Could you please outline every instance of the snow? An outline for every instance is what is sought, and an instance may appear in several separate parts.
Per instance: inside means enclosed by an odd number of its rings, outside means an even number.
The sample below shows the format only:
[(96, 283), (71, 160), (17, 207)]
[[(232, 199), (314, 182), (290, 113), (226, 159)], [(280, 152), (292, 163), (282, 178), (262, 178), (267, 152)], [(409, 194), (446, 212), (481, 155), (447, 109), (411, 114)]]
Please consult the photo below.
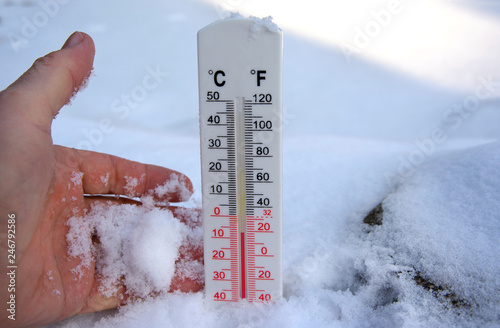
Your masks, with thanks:
[(145, 174), (143, 174), (140, 179), (134, 178), (136, 177), (124, 176), (125, 182), (126, 180), (126, 186), (125, 184), (124, 189), (125, 191), (127, 196), (131, 196), (134, 195), (135, 188), (140, 184), (138, 183), (142, 183), (145, 177)]
[(70, 178), (70, 180), (74, 185), (76, 187), (81, 186), (82, 182), (83, 174), (82, 172), (72, 172), (72, 174)]
[(108, 172), (105, 176), (101, 176), (100, 179), (101, 183), (102, 181), (103, 186), (107, 187), (109, 182), (110, 175)]
[(273, 22), (273, 17), (269, 16), (261, 18), (250, 16), (246, 17), (237, 12), (230, 12), (229, 16), (222, 18), (223, 20), (232, 19), (237, 19), (244, 18), (249, 19), (254, 22), (250, 29), (249, 38), (252, 39), (256, 39), (263, 29), (272, 33), (280, 32), (280, 28)]
[[(498, 327), (500, 323), (500, 213), (500, 120), (499, 7), (468, 1), (401, 1), (397, 11), (390, 4), (395, 2), (363, 0), (326, 4), (322, 1), (158, 1), (109, 3), (94, 1), (0, 1), (1, 89), (8, 85), (39, 56), (60, 47), (73, 30), (82, 30), (93, 36), (97, 49), (93, 73), (86, 86), (57, 117), (53, 125), (53, 140), (58, 144), (112, 154), (177, 170), (190, 177), (196, 190), (186, 207), (197, 208), (201, 205), (196, 52), (196, 31), (236, 10), (243, 16), (271, 17), (285, 33), (284, 70), (284, 222), (283, 239), (284, 299), (272, 305), (237, 304), (215, 309), (205, 303), (203, 293), (156, 293), (168, 290), (174, 269), (192, 277), (201, 275), (200, 264), (191, 259), (175, 263), (183, 246), (200, 243), (201, 230), (196, 212), (155, 208), (151, 198), (143, 197), (144, 207), (129, 205), (99, 205), (84, 216), (69, 219), (69, 256), (95, 259), (111, 290), (118, 276), (124, 275), (127, 285), (138, 295), (158, 294), (111, 311), (74, 317), (52, 327), (415, 327)], [(362, 219), (382, 201), (384, 214), (381, 226), (368, 226)], [(380, 25), (379, 33), (372, 33), (363, 48), (355, 42), (359, 30), (366, 34), (366, 27)], [(176, 180), (156, 190), (157, 196), (177, 190)], [(102, 243), (96, 250), (89, 238), (95, 233)], [(80, 172), (72, 174), (72, 186), (82, 182)], [(130, 193), (139, 182), (138, 178), (128, 178)], [(392, 14), (390, 21), (376, 21), (386, 11)], [(346, 54), (346, 42), (358, 50)], [(14, 43), (12, 33), (23, 38)], [(105, 185), (109, 176), (100, 177)]]
[(153, 192), (158, 198), (162, 198), (168, 194), (179, 194), (181, 199), (189, 199), (191, 192), (187, 188), (184, 182), (184, 177), (180, 176), (176, 174), (173, 174), (168, 181), (167, 181), (162, 185), (156, 187)]
[[(500, 244), (497, 239), (500, 234), (500, 205), (498, 198), (500, 191), (500, 169), (498, 165), (500, 158), (500, 143), (491, 143), (478, 147), (453, 153), (422, 166), (397, 192), (390, 195), (384, 202), (387, 224), (379, 231), (373, 232), (377, 239), (375, 243), (394, 251), (393, 260), (398, 266), (407, 267), (420, 271), (435, 283), (449, 288), (449, 292), (455, 293), (456, 297), (467, 302), (474, 314), (492, 322), (498, 319), (500, 300), (500, 281), (497, 276), (500, 271), (500, 262), (495, 260), (500, 252)], [(410, 230), (412, 234), (403, 234)]]
[[(169, 209), (158, 208), (153, 206), (121, 205), (108, 201), (107, 203), (95, 205), (84, 217), (73, 217), (68, 220), (69, 231), (67, 236), (68, 244), (68, 254), (71, 258), (80, 257), (83, 267), (89, 267), (94, 260), (97, 274), (102, 278), (100, 289), (103, 294), (109, 297), (117, 292), (121, 282), (126, 285), (129, 295), (136, 297), (145, 297), (151, 294), (169, 290), (176, 268), (176, 262), (179, 258), (179, 248), (183, 243), (197, 246), (201, 245), (201, 227), (191, 228), (174, 217)], [(190, 261), (186, 260), (180, 264), (185, 275), (192, 274), (200, 265), (196, 260)], [(74, 271), (76, 280), (81, 278), (81, 267)], [(99, 242), (92, 244), (92, 237), (96, 237)]]

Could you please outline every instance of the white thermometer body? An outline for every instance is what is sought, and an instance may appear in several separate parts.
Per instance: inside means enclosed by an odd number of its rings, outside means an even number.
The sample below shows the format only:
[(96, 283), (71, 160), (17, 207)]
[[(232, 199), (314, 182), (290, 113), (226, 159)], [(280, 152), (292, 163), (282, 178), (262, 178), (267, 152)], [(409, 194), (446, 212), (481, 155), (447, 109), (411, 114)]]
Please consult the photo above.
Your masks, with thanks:
[(270, 22), (239, 18), (233, 18), (213, 23), (198, 32), (199, 91), (203, 203), (205, 286), (207, 300), (218, 302), (235, 302), (243, 299), (253, 302), (271, 302), (281, 297), (282, 293), (282, 43), (283, 39), (282, 32)]

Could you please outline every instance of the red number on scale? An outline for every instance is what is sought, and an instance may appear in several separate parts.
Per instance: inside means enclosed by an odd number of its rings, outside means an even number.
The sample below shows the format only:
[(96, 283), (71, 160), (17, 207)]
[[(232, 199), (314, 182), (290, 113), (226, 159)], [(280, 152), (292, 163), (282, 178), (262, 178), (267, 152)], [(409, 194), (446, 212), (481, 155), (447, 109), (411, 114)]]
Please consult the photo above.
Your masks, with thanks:
[(270, 278), (271, 275), (270, 271), (267, 271), (259, 270), (259, 278), (266, 278), (266, 279)]
[(261, 294), (258, 298), (259, 300), (264, 301), (270, 301), (271, 299), (271, 295), (269, 294)]
[(266, 255), (267, 253), (267, 248), (266, 247), (262, 247), (261, 249), (261, 253), (262, 255)]
[(224, 258), (225, 254), (224, 255), (224, 251), (213, 250), (213, 257), (214, 259), (218, 259), (218, 258), (220, 259)]
[(222, 229), (213, 229), (212, 231), (214, 235), (214, 237), (223, 237), (224, 235), (224, 230)]
[(268, 223), (258, 223), (258, 230), (261, 231), (269, 231), (270, 229), (270, 224)]
[(214, 213), (215, 215), (219, 215), (220, 213), (220, 208), (219, 207), (215, 207), (214, 209)]
[(266, 216), (270, 216), (271, 214), (271, 210), (263, 210), (263, 215)]
[(225, 300), (226, 298), (226, 294), (223, 292), (218, 292), (214, 295), (214, 299), (219, 300), (219, 299), (221, 300)]
[(218, 271), (214, 271), (214, 274), (213, 279), (225, 279), (225, 273), (223, 271), (219, 272)]

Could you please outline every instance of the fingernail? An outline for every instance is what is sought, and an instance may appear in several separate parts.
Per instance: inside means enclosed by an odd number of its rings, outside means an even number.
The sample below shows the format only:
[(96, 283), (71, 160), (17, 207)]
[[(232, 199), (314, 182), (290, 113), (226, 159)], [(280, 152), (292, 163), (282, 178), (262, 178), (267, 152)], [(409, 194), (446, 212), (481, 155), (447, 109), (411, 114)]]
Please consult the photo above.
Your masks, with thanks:
[(77, 31), (78, 32), (74, 32), (66, 41), (62, 47), (62, 49), (66, 49), (71, 48), (79, 44), (84, 38), (82, 33)]

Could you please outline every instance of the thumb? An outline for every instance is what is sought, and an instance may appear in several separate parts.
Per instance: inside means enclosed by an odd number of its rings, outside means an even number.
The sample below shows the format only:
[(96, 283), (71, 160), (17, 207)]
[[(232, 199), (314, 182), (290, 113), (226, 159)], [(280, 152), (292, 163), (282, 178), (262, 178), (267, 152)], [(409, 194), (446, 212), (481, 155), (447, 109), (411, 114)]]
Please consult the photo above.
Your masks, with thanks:
[(93, 40), (86, 33), (76, 32), (70, 36), (61, 49), (36, 60), (30, 69), (0, 94), (0, 112), (11, 117), (21, 117), (35, 124), (49, 133), (52, 120), (59, 111), (71, 98), (90, 74), (92, 68), (95, 51)]

